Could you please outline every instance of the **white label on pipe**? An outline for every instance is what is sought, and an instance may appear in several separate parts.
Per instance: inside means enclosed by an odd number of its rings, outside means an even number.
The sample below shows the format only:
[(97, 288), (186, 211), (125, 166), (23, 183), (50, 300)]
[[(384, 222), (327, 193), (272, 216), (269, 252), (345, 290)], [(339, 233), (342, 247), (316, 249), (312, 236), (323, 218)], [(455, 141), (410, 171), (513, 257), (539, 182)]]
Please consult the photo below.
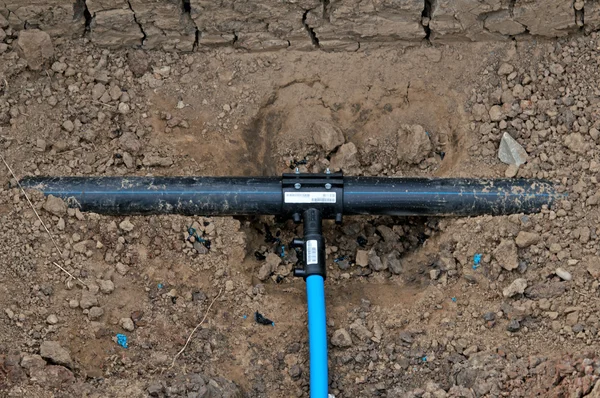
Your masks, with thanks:
[(286, 203), (336, 203), (336, 192), (285, 192), (284, 201)]
[(318, 264), (318, 244), (317, 240), (309, 240), (306, 242), (307, 260), (307, 265), (316, 264)]

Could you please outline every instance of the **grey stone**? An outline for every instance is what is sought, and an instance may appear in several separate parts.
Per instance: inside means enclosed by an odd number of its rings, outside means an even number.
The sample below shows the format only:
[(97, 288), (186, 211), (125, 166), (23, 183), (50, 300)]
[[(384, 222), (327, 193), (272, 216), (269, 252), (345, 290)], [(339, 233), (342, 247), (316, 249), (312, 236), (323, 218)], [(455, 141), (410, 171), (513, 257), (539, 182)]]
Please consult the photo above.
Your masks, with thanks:
[(516, 245), (520, 248), (526, 248), (530, 246), (538, 243), (541, 239), (540, 235), (536, 233), (532, 232), (520, 231), (517, 236), (515, 240)]
[(524, 148), (506, 132), (502, 136), (498, 152), (498, 158), (504, 163), (511, 165), (515, 165), (519, 166), (527, 162), (528, 155)]
[(28, 67), (33, 70), (41, 70), (44, 65), (48, 64), (54, 55), (54, 47), (49, 34), (38, 29), (28, 29), (20, 32), (16, 47), (20, 57), (26, 60)]
[(363, 267), (367, 267), (369, 264), (369, 252), (365, 250), (358, 250), (356, 254), (356, 264), (359, 266)]
[(96, 320), (100, 319), (103, 315), (104, 314), (104, 310), (100, 307), (95, 306), (91, 308), (90, 307), (88, 314), (89, 319), (92, 320)]
[(79, 306), (83, 309), (88, 309), (94, 306), (98, 305), (98, 300), (94, 293), (87, 291), (83, 291), (81, 297), (79, 301)]
[(359, 166), (359, 162), (357, 156), (358, 152), (356, 147), (354, 143), (350, 142), (342, 145), (333, 156), (331, 160), (330, 167), (333, 171), (337, 171), (342, 170), (349, 173), (355, 170)]
[(40, 353), (41, 357), (55, 364), (60, 365), (67, 367), (72, 367), (72, 360), (68, 351), (61, 346), (59, 342), (55, 341), (44, 341), (40, 347)]
[(432, 149), (432, 145), (429, 136), (423, 127), (419, 125), (404, 125), (398, 130), (397, 147), (397, 153), (399, 161), (411, 164), (418, 164), (427, 158)]
[(514, 296), (518, 294), (523, 294), (528, 285), (528, 283), (526, 279), (522, 278), (517, 278), (519, 279), (514, 280), (510, 285), (503, 290), (503, 296), (508, 298)]
[(133, 320), (130, 317), (120, 318), (119, 324), (123, 329), (130, 332), (134, 331), (135, 327)]
[(333, 346), (345, 348), (346, 347), (351, 347), (353, 344), (352, 339), (350, 335), (346, 329), (342, 328), (335, 331), (331, 339), (331, 342)]
[(494, 257), (503, 268), (509, 271), (517, 269), (519, 265), (517, 248), (513, 240), (508, 239), (502, 241), (494, 251)]
[(374, 249), (371, 249), (368, 254), (368, 262), (371, 269), (375, 271), (381, 271), (386, 269), (387, 268), (384, 264), (381, 259), (376, 253)]
[(64, 216), (67, 212), (67, 204), (61, 199), (52, 195), (48, 195), (47, 199), (43, 206), (44, 210), (45, 210), (57, 216)]
[(109, 294), (113, 292), (115, 288), (114, 283), (110, 280), (99, 280), (98, 283), (101, 292), (105, 294)]
[(318, 121), (313, 124), (313, 138), (315, 143), (323, 148), (326, 152), (330, 152), (334, 150), (338, 147), (344, 144), (345, 140), (344, 136), (340, 128), (329, 123)]

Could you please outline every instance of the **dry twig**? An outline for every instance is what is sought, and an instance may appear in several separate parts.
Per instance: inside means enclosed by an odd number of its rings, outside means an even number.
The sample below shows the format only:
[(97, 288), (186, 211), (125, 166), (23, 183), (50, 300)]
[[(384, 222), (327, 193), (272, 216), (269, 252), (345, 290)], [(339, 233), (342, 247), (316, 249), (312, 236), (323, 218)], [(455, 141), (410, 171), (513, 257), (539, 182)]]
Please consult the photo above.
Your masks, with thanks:
[(214, 303), (220, 296), (222, 292), (222, 287), (219, 292), (215, 298), (212, 301), (207, 309), (205, 314), (201, 321), (200, 321), (192, 331), (187, 339), (187, 340), (183, 348), (177, 353), (173, 359), (171, 366), (171, 368), (173, 367), (177, 358), (182, 354), (189, 344), (191, 340), (192, 337), (197, 330), (206, 319), (209, 312)]
[[(62, 259), (62, 252), (60, 249), (53, 236), (35, 208), (27, 194), (23, 188), (15, 174), (2, 155), (0, 155), (0, 158), (7, 168), (19, 187), (36, 216), (47, 233), (56, 249), (61, 257)], [(83, 281), (76, 277), (61, 266), (56, 262), (51, 263), (56, 266), (70, 277), (70, 280), (67, 281), (67, 283), (72, 279), (79, 281), (82, 285), (87, 286)]]

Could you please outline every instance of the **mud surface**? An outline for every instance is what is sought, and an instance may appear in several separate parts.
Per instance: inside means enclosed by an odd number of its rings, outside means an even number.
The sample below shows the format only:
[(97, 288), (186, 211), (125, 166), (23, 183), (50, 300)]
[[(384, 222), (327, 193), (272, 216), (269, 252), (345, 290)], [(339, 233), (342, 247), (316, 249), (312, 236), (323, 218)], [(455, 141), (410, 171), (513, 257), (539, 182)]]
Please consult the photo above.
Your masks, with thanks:
[[(3, 156), (18, 175), (112, 175), (278, 175), (295, 167), (312, 172), (341, 168), (347, 174), (371, 176), (535, 177), (552, 180), (569, 197), (539, 214), (467, 218), (347, 217), (342, 227), (327, 222), (324, 230), (328, 244), (327, 304), (330, 347), (330, 391), (337, 397), (379, 396), (384, 397), (597, 397), (600, 360), (597, 356), (600, 264), (597, 257), (599, 104), (598, 37), (594, 34), (548, 43), (529, 42), (483, 43), (379, 49), (350, 53), (282, 51), (254, 54), (225, 47), (188, 54), (135, 50), (106, 50), (84, 39), (55, 41), (52, 55), (40, 49), (41, 36), (17, 46), (16, 35), (0, 58), (0, 140)], [(6, 169), (0, 166), (0, 387), (4, 396), (308, 397), (308, 355), (304, 282), (290, 276), (298, 256), (285, 245), (301, 232), (292, 222), (270, 218), (219, 218), (164, 216), (111, 217), (68, 210), (63, 203), (31, 193), (32, 202), (57, 243), (57, 249)], [(496, 157), (501, 138), (506, 131), (527, 151), (527, 162), (514, 170)], [(173, 359), (218, 295), (204, 322), (172, 367)], [(56, 262), (85, 283), (87, 288), (69, 278), (52, 263)], [(256, 310), (275, 323), (269, 326), (255, 323)], [(127, 335), (128, 349), (117, 344), (117, 334)]]

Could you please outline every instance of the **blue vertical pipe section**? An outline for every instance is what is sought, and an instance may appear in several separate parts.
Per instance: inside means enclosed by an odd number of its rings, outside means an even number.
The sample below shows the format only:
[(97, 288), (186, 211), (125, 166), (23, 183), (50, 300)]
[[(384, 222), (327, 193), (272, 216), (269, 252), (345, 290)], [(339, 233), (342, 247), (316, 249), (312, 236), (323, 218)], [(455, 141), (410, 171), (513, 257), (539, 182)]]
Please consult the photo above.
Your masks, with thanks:
[(308, 310), (309, 346), (310, 366), (310, 398), (328, 398), (328, 363), (325, 304), (324, 281), (323, 277), (319, 275), (310, 275), (306, 279)]

